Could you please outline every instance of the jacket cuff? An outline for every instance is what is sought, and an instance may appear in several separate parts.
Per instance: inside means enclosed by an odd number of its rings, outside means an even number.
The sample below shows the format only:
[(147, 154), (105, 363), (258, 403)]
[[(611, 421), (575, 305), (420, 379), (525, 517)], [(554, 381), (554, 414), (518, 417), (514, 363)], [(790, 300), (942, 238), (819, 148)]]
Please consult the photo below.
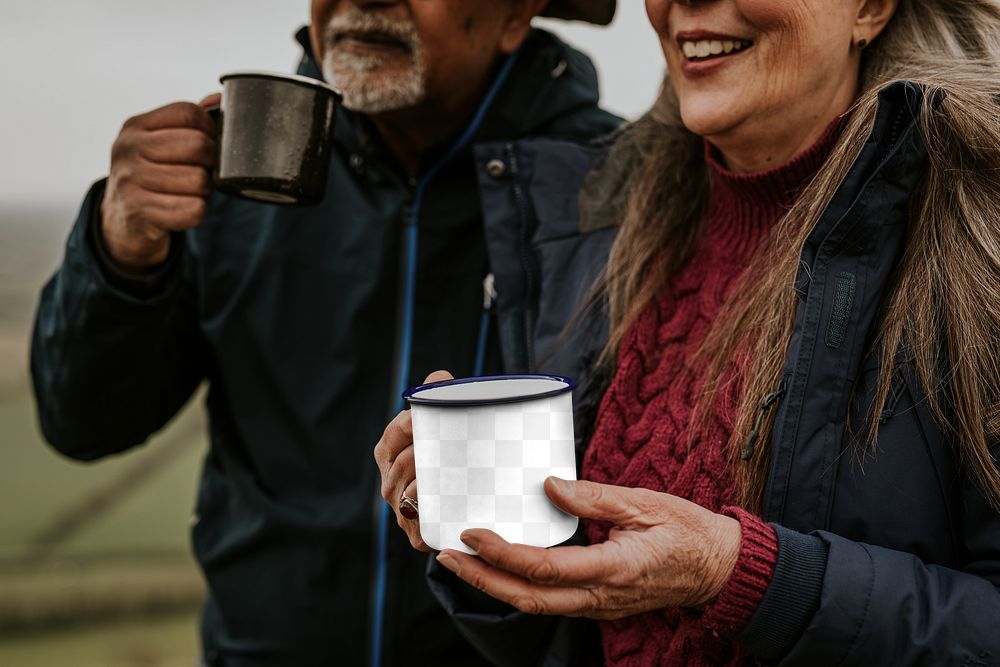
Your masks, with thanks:
[(778, 543), (778, 556), (770, 585), (749, 623), (734, 639), (760, 660), (777, 662), (788, 654), (806, 629), (819, 606), (827, 562), (828, 547), (820, 537), (800, 533), (772, 524)]
[(739, 508), (726, 506), (720, 513), (739, 520), (741, 531), (741, 541), (739, 554), (733, 572), (715, 600), (705, 607), (702, 619), (705, 626), (723, 636), (734, 636), (744, 629), (757, 610), (771, 581), (778, 558), (778, 541), (774, 529), (757, 517)]
[(107, 247), (101, 229), (101, 209), (107, 180), (103, 180), (94, 185), (91, 193), (87, 224), (86, 241), (99, 266), (102, 276), (113, 287), (136, 299), (145, 300), (151, 299), (165, 292), (175, 275), (180, 271), (183, 237), (182, 233), (172, 233), (171, 244), (167, 259), (162, 263), (146, 270), (129, 270), (122, 267), (113, 260)]

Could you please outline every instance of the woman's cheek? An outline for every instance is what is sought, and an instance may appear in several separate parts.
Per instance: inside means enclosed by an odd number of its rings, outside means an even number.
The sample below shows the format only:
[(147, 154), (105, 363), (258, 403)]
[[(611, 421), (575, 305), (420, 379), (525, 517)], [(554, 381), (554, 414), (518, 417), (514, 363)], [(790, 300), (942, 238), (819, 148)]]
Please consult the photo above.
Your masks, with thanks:
[(646, 0), (645, 4), (647, 16), (650, 24), (658, 36), (665, 50), (665, 43), (670, 40), (669, 18), (669, 11), (671, 0)]
[[(822, 8), (817, 5), (828, 5), (831, 0), (729, 0), (734, 2), (740, 15), (757, 30), (762, 33), (773, 31), (786, 31), (805, 26), (809, 23), (816, 20)], [(836, 3), (844, 0), (832, 0)]]

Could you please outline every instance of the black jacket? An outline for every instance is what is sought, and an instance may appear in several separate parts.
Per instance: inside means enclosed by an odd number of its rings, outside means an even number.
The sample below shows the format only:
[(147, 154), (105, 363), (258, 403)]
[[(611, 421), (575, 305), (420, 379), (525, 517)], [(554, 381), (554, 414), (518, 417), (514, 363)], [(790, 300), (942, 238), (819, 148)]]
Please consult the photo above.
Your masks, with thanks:
[[(204, 654), (208, 665), (288, 666), (386, 664), (475, 664), (481, 661), (448, 623), (423, 581), (424, 555), (413, 552), (379, 496), (372, 450), (389, 418), (400, 409), (400, 392), (440, 367), (464, 375), (501, 368), (496, 330), (484, 308), (484, 277), (511, 260), (487, 254), (476, 170), (504, 179), (503, 170), (474, 164), (473, 144), (531, 136), (584, 139), (610, 132), (619, 121), (598, 108), (597, 76), (589, 60), (545, 32), (534, 31), (516, 56), (505, 64), (488, 96), (462, 135), (430, 156), (413, 182), (400, 171), (361, 117), (342, 110), (337, 119), (335, 149), (325, 202), (314, 208), (282, 208), (213, 195), (205, 223), (175, 239), (169, 263), (147, 281), (121, 275), (104, 259), (96, 230), (103, 182), (90, 191), (67, 244), (64, 262), (41, 296), (32, 346), (32, 371), (42, 431), (56, 449), (79, 460), (97, 459), (139, 445), (170, 420), (202, 380), (207, 379), (211, 440), (198, 495), (193, 545), (210, 587), (203, 620)], [(299, 72), (321, 76), (307, 53)], [(543, 177), (559, 181), (563, 175), (551, 170)]]
[[(910, 201), (924, 174), (926, 151), (915, 120), (922, 92), (909, 84), (896, 84), (882, 93), (874, 128), (858, 159), (805, 244), (796, 287), (800, 300), (784, 371), (772, 441), (772, 465), (765, 493), (764, 518), (775, 526), (780, 544), (775, 575), (755, 616), (736, 640), (762, 661), (791, 665), (991, 665), (1000, 663), (1000, 514), (989, 505), (969, 472), (958, 465), (955, 448), (936, 423), (910, 367), (900, 363), (887, 409), (879, 416), (877, 447), (861, 461), (846, 424), (864, 424), (871, 410), (878, 360), (867, 354), (889, 281), (906, 241)], [(544, 334), (551, 305), (575, 300), (578, 291), (566, 275), (593, 275), (593, 247), (606, 248), (615, 213), (589, 204), (617, 191), (623, 171), (591, 154), (589, 166), (602, 166), (585, 179), (578, 169), (576, 186), (585, 188), (579, 209), (565, 183), (511, 182), (508, 197), (520, 186), (532, 202), (562, 202), (534, 210), (535, 256), (540, 263), (541, 305), (526, 326)], [(593, 628), (573, 635), (570, 620), (529, 617), (455, 587), (452, 575), (433, 563), (428, 568), (433, 590), (464, 632), (498, 665), (578, 664), (580, 649), (592, 650)], [(604, 340), (599, 325), (558, 349), (554, 372), (580, 370), (578, 358), (591, 359)], [(481, 149), (481, 161), (508, 151), (515, 157), (543, 151), (548, 162), (582, 161), (579, 148), (554, 149), (547, 141)], [(586, 413), (600, 391), (574, 397), (578, 408)], [(579, 230), (567, 221), (578, 217)]]

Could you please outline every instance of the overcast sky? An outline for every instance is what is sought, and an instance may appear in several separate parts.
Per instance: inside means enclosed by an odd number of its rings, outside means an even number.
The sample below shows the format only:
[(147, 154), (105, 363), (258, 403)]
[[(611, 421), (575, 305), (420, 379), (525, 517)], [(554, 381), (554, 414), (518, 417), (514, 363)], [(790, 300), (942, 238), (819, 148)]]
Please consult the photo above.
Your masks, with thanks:
[[(308, 20), (308, 0), (174, 0), (170, 3), (147, 0), (0, 0), (0, 203), (18, 206), (37, 204), (62, 207), (79, 201), (89, 184), (107, 172), (110, 147), (125, 117), (180, 99), (196, 100), (217, 88), (218, 74), (235, 69), (292, 70), (300, 52), (291, 35)], [(618, 16), (611, 28), (599, 29), (563, 22), (545, 22), (598, 61), (606, 107), (632, 118), (650, 105), (662, 75), (662, 57), (640, 0), (621, 0)]]

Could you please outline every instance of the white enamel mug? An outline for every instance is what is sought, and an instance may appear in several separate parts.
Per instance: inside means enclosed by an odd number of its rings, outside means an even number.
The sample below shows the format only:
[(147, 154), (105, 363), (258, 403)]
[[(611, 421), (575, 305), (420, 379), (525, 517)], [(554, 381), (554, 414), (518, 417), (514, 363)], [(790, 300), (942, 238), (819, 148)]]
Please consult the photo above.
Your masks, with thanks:
[(559, 376), (513, 375), (450, 380), (414, 387), (403, 394), (411, 407), (421, 536), (428, 546), (437, 550), (448, 548), (473, 553), (458, 537), (468, 528), (487, 528), (510, 542), (542, 547), (552, 546), (568, 540), (575, 533), (579, 519), (556, 508), (543, 492), (543, 481), (550, 476), (576, 480), (576, 467), (571, 394), (576, 382)]

